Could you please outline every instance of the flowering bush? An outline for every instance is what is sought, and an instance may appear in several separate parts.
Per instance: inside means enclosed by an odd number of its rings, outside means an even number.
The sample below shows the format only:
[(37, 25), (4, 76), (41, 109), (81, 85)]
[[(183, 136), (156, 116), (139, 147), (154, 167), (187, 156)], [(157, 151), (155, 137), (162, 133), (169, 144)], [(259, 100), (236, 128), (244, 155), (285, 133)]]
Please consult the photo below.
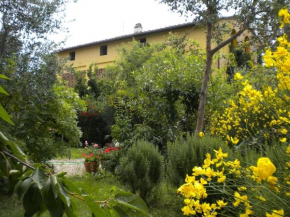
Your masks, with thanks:
[[(263, 146), (263, 152), (257, 152), (263, 154), (263, 157), (258, 158), (256, 165), (246, 165), (246, 163), (237, 159), (231, 161), (226, 159), (229, 157), (227, 153), (223, 153), (222, 149), (215, 150), (215, 159), (210, 154), (206, 154), (206, 158), (202, 166), (197, 166), (193, 168), (193, 172), (191, 176), (187, 175), (184, 184), (178, 189), (178, 193), (185, 197), (184, 201), (185, 205), (182, 209), (184, 215), (213, 216), (221, 215), (246, 217), (253, 216), (264, 216), (268, 217), (289, 216), (290, 212), (289, 202), (290, 190), (290, 144), (286, 145), (289, 135), (288, 131), (290, 122), (289, 102), (290, 78), (290, 45), (285, 34), (277, 39), (279, 45), (276, 51), (272, 53), (271, 49), (267, 49), (264, 56), (265, 66), (274, 68), (276, 79), (272, 86), (264, 85), (259, 89), (254, 88), (241, 74), (237, 73), (234, 78), (238, 86), (242, 87), (237, 96), (227, 101), (227, 105), (222, 113), (213, 117), (214, 120), (211, 129), (211, 134), (220, 135), (225, 139), (227, 144), (237, 145), (243, 141), (245, 143), (251, 139), (262, 137), (265, 139), (273, 138), (272, 147)], [(281, 27), (290, 22), (290, 16), (287, 9), (282, 9), (279, 13), (281, 20)], [(278, 146), (275, 140), (279, 141)]]
[(98, 144), (93, 144), (90, 146), (89, 146), (87, 141), (85, 141), (85, 148), (84, 148), (86, 153), (83, 153), (82, 156), (83, 158), (84, 156), (85, 162), (99, 162), (101, 160), (101, 156), (99, 146)]
[(251, 215), (259, 216), (266, 215), (267, 217), (276, 216), (282, 216), (286, 213), (290, 213), (290, 209), (288, 205), (290, 193), (289, 189), (290, 185), (290, 176), (289, 172), (290, 168), (290, 144), (286, 150), (287, 156), (285, 156), (287, 168), (282, 165), (279, 172), (283, 178), (279, 179), (275, 176), (276, 168), (268, 157), (262, 157), (258, 159), (257, 166), (243, 167), (238, 159), (231, 161), (227, 161), (228, 154), (223, 152), (221, 148), (215, 151), (215, 156), (214, 160), (210, 154), (206, 154), (206, 158), (202, 166), (193, 168), (192, 176), (187, 175), (185, 180), (186, 184), (184, 184), (178, 189), (178, 193), (185, 197), (184, 201), (185, 205), (182, 209), (184, 215), (191, 215), (202, 214), (202, 216), (217, 216), (219, 212), (225, 215), (234, 216), (247, 217)]
[(112, 147), (108, 147), (101, 151), (101, 156), (103, 160), (108, 160), (112, 158), (114, 158), (114, 156), (119, 155), (122, 149), (123, 148)]
[(84, 156), (85, 162), (98, 162), (99, 160), (100, 159), (97, 157), (100, 157), (92, 153), (90, 154), (82, 154), (83, 158)]
[(102, 166), (106, 169), (112, 172), (114, 172), (115, 169), (119, 163), (119, 160), (122, 154), (122, 148), (114, 147), (109, 147), (105, 149), (100, 151), (100, 157), (102, 162)]
[[(267, 49), (263, 58), (265, 63), (265, 66), (273, 69), (272, 73), (275, 73), (275, 78), (271, 85), (264, 85), (259, 89), (255, 88), (248, 80), (244, 78), (241, 74), (237, 73), (234, 78), (236, 85), (242, 88), (234, 98), (228, 100), (225, 107), (220, 114), (216, 114), (212, 117), (211, 134), (222, 136), (228, 144), (236, 145), (244, 141), (253, 141), (258, 140), (262, 141), (274, 139), (279, 139), (280, 142), (285, 143), (289, 139), (290, 117), (290, 106), (289, 102), (290, 98), (290, 42), (288, 42), (286, 34), (283, 35), (276, 40), (280, 43), (279, 44), (276, 51), (272, 52), (270, 48)], [(287, 9), (282, 9), (278, 15), (282, 17), (281, 22), (290, 23), (289, 18), (290, 16)], [(256, 70), (253, 66), (252, 71)]]

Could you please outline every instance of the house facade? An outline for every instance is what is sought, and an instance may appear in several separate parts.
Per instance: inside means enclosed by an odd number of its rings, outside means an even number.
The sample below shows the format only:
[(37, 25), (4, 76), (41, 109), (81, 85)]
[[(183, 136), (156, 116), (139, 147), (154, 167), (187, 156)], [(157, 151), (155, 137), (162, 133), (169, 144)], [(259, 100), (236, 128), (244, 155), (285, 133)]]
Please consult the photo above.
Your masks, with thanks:
[[(156, 42), (165, 42), (169, 36), (170, 32), (178, 36), (184, 36), (184, 34), (187, 34), (188, 39), (192, 39), (198, 41), (200, 44), (201, 48), (205, 48), (206, 42), (206, 35), (205, 30), (197, 26), (193, 23), (189, 23), (171, 26), (149, 31), (142, 31), (142, 26), (138, 23), (134, 28), (134, 33), (130, 34), (85, 44), (75, 46), (71, 47), (65, 48), (58, 52), (59, 57), (64, 58), (68, 58), (69, 60), (68, 64), (71, 64), (75, 70), (84, 70), (88, 69), (91, 64), (95, 64), (99, 69), (103, 69), (107, 66), (114, 63), (118, 56), (118, 47), (123, 44), (130, 46), (133, 40), (138, 41), (143, 44), (148, 44)], [(232, 43), (236, 44), (236, 41), (244, 41), (249, 39), (249, 36), (245, 33)], [(225, 61), (222, 59), (218, 59), (216, 64), (218, 68), (222, 67), (226, 65)], [(219, 52), (223, 54), (228, 54), (230, 50), (229, 46), (226, 46)], [(233, 32), (237, 31), (233, 29)]]

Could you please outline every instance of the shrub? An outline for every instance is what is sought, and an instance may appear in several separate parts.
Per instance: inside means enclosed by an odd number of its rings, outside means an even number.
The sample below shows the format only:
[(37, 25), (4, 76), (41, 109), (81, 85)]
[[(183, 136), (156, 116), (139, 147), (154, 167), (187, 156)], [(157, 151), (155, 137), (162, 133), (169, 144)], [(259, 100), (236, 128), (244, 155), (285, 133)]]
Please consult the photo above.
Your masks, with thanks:
[(225, 153), (221, 148), (213, 155), (208, 153), (202, 166), (195, 166), (192, 173), (186, 176), (185, 183), (178, 189), (178, 193), (185, 197), (184, 201), (185, 205), (182, 209), (184, 215), (191, 215), (216, 216), (220, 214), (224, 216), (248, 216), (253, 214), (257, 216), (285, 216), (289, 213), (289, 191), (290, 145), (283, 144), (274, 146), (266, 146), (265, 156), (258, 157), (260, 153), (256, 153), (257, 160), (255, 163), (242, 166), (241, 162), (237, 159), (231, 161), (227, 159), (231, 154)]
[(186, 139), (182, 138), (178, 139), (173, 143), (168, 143), (167, 147), (168, 149), (168, 154), (167, 169), (166, 174), (170, 181), (173, 185), (178, 186), (184, 182), (184, 178), (187, 174), (191, 174), (193, 166), (199, 166), (203, 164), (203, 161), (206, 154), (207, 153), (213, 154), (214, 153), (213, 149), (218, 150), (220, 146), (226, 151), (230, 152), (229, 148), (225, 144), (222, 140), (218, 138), (208, 137), (207, 136), (200, 138), (188, 135)]
[(78, 119), (79, 121), (78, 125), (81, 129), (83, 133), (81, 140), (84, 142), (84, 141), (88, 141), (91, 143), (95, 143), (102, 144), (104, 136), (110, 133), (109, 129), (105, 120), (102, 114), (97, 111), (89, 112), (88, 110), (87, 112), (83, 112), (79, 113)]
[(120, 165), (117, 170), (117, 173), (120, 179), (125, 183), (129, 183), (133, 193), (139, 192), (140, 197), (144, 199), (152, 192), (152, 190), (160, 184), (162, 176), (162, 166), (163, 158), (159, 152), (157, 147), (150, 143), (143, 141), (138, 141), (137, 143), (128, 149), (126, 155), (120, 159)]
[(119, 165), (120, 159), (123, 153), (123, 148), (113, 147), (109, 147), (105, 149), (101, 154), (102, 167), (108, 171), (112, 173), (115, 173), (115, 170), (118, 165)]

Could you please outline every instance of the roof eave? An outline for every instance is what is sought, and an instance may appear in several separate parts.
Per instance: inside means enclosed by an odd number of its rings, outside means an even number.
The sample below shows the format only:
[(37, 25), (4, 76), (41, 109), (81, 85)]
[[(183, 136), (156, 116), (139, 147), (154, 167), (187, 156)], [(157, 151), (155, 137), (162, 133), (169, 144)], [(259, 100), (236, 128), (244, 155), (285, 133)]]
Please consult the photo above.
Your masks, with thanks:
[(187, 24), (183, 24), (172, 26), (166, 27), (154, 30), (145, 31), (143, 32), (137, 33), (121, 36), (116, 37), (108, 39), (98, 41), (80, 45), (70, 47), (59, 50), (58, 53), (68, 51), (74, 50), (86, 47), (102, 44), (104, 44), (120, 40), (122, 40), (137, 37), (141, 37), (147, 35), (158, 33), (160, 32), (171, 31), (188, 27), (194, 27), (195, 25), (195, 23), (185, 23)]

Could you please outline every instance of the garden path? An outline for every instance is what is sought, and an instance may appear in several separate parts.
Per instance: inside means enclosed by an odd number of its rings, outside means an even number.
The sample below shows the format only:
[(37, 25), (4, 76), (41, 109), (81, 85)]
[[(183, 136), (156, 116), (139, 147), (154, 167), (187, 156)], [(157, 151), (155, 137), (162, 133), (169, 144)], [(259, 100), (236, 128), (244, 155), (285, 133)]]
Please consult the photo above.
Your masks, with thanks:
[(56, 174), (62, 172), (67, 172), (67, 176), (70, 176), (83, 175), (85, 171), (84, 168), (84, 164), (83, 166), (84, 159), (53, 159), (55, 160), (50, 160), (48, 163), (53, 165), (55, 170), (55, 172)]

